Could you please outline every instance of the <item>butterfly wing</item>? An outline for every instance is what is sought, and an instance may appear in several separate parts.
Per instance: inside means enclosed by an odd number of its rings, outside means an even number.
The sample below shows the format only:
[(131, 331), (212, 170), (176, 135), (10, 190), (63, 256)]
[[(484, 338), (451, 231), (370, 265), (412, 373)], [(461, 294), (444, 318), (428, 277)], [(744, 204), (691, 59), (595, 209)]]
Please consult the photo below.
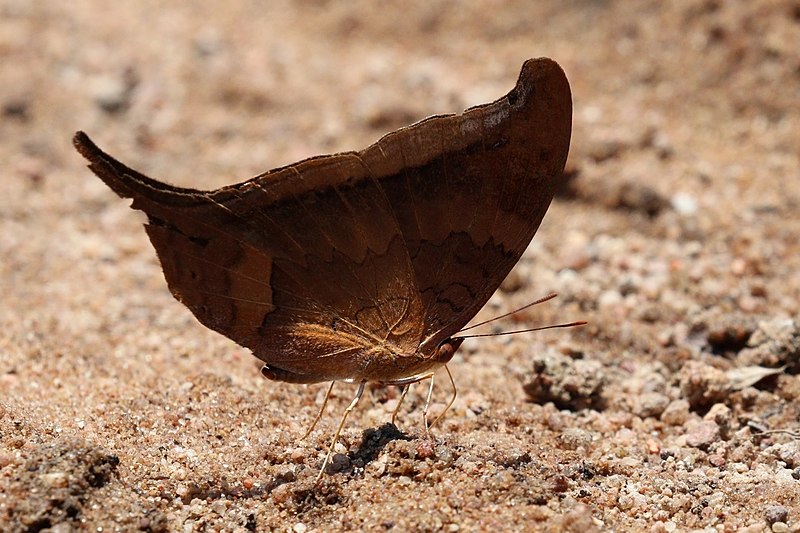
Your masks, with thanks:
[(566, 162), (571, 135), (572, 105), (569, 84), (561, 68), (551, 60), (543, 58), (526, 61), (514, 90), (503, 98), (457, 115), (434, 117), (386, 136), (361, 155), (378, 178), (393, 208), (410, 255), (423, 304), (425, 329), (419, 351), (430, 354), (442, 342), (465, 326), (483, 306), (517, 262), (535, 234), (554, 195)]
[(171, 292), (205, 325), (250, 349), (272, 369), (274, 377), (287, 381), (310, 382), (339, 379), (370, 379), (388, 381), (416, 374), (435, 355), (438, 344), (466, 324), (482, 306), (522, 254), (547, 209), (567, 154), (572, 109), (566, 79), (558, 66), (547, 59), (526, 63), (515, 90), (496, 102), (455, 115), (435, 117), (388, 135), (364, 151), (314, 158), (266, 173), (245, 182), (208, 192), (166, 185), (132, 170), (99, 149), (82, 133), (75, 134), (75, 146), (90, 162), (90, 168), (120, 196), (133, 199), (132, 207), (148, 214), (146, 230), (156, 250)]
[(421, 335), (421, 307), (408, 254), (381, 189), (376, 186), (355, 154), (314, 158), (234, 186), (206, 192), (176, 187), (153, 180), (129, 168), (102, 152), (81, 132), (74, 139), (79, 150), (90, 162), (90, 168), (122, 197), (133, 198), (132, 208), (144, 211), (148, 217), (146, 230), (157, 252), (172, 294), (192, 311), (201, 323), (252, 350), (254, 354), (275, 369), (278, 378), (288, 381), (307, 382), (359, 378), (371, 356), (386, 350), (414, 354)]

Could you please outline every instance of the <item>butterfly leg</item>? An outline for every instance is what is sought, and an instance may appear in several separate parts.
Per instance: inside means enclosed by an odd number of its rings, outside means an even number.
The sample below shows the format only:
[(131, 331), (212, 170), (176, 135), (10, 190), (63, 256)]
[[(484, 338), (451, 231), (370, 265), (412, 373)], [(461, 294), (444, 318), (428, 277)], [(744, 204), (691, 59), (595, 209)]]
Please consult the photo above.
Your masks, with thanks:
[(434, 387), (434, 377), (433, 373), (430, 377), (430, 384), (427, 396), (425, 405), (423, 409), (423, 417), (426, 436), (430, 436), (429, 430), (430, 428), (428, 421), (428, 411), (430, 404), (432, 396), (432, 392)]
[(326, 456), (321, 468), (316, 478), (315, 482), (320, 480), (329, 461), (336, 443), (337, 443), (341, 431), (350, 412), (355, 408), (363, 393), (366, 382), (362, 381), (360, 384), (356, 394), (350, 405), (346, 408)]
[(450, 400), (444, 409), (434, 420), (430, 425), (431, 428), (439, 421), (450, 408), (456, 400), (457, 394), (457, 388), (451, 373), (446, 365), (444, 367), (448, 375), (453, 391), (453, 393)]
[(396, 417), (403, 402), (407, 394), (410, 387), (410, 384), (403, 385), (401, 395), (398, 401), (398, 403), (394, 410), (392, 414), (391, 422), (394, 426)]
[(313, 430), (320, 419), (324, 411), (327, 404), (335, 383), (335, 381), (332, 381), (328, 389), (318, 413), (315, 418), (311, 425), (301, 439), (301, 440), (305, 440), (310, 434)]

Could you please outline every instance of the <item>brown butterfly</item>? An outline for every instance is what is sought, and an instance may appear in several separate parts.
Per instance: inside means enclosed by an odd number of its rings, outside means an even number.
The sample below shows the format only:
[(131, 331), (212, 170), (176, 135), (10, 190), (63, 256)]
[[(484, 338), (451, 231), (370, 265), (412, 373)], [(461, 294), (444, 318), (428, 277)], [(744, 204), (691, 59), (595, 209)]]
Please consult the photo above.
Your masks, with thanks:
[(147, 214), (146, 232), (155, 248), (172, 294), (190, 309), (201, 323), (237, 342), (265, 363), (261, 372), (270, 379), (296, 383), (348, 381), (360, 384), (358, 393), (342, 419), (339, 430), (368, 382), (405, 385), (427, 378), (452, 358), (464, 339), (454, 336), (476, 315), (522, 255), (537, 230), (559, 184), (570, 144), (572, 106), (569, 84), (559, 65), (544, 57), (525, 62), (515, 88), (495, 102), (471, 108), (460, 114), (435, 116), (388, 134), (362, 151), (314, 157), (263, 174), (244, 182), (209, 191), (177, 187), (146, 177), (103, 152), (81, 131), (74, 136), (75, 147), (90, 163), (89, 168), (121, 197), (133, 199), (131, 207)]

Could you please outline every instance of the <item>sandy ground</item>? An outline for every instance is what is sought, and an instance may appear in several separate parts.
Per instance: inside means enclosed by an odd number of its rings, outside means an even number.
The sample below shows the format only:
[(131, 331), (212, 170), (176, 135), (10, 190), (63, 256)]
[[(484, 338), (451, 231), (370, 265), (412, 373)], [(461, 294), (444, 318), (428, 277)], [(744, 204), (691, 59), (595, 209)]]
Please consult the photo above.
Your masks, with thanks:
[[(303, 531), (700, 530), (800, 531), (800, 217), (800, 5), (795, 1), (559, 1), (403, 2), (258, 2), (54, 1), (0, 1), (0, 531)], [(300, 441), (324, 394), (325, 385), (296, 386), (264, 381), (248, 352), (201, 326), (170, 296), (138, 215), (91, 174), (70, 145), (73, 131), (83, 128), (103, 147), (138, 169), (177, 184), (208, 188), (231, 183), (310, 155), (364, 147), (386, 132), (435, 113), (452, 112), (499, 97), (512, 87), (524, 58), (549, 55), (563, 66), (572, 83), (575, 113), (568, 186), (553, 205), (529, 251), (481, 316), (488, 318), (556, 290), (560, 298), (497, 325), (502, 329), (584, 319), (586, 328), (469, 341), (451, 364), (460, 397), (429, 440), (420, 425), (426, 386), (414, 387), (395, 427), (387, 425), (399, 392), (371, 387), (347, 424), (332, 470), (317, 487), (312, 484), (328, 441), (355, 388), (340, 384), (326, 414), (308, 440)], [(441, 409), (450, 392), (442, 378), (431, 410)]]

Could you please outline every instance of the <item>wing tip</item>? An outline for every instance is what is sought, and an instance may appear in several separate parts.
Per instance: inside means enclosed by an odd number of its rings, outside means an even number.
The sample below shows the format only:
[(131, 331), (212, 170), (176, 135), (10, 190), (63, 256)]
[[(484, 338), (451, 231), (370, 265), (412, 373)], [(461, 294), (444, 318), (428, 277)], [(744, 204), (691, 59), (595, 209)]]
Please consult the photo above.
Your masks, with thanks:
[(548, 88), (547, 92), (557, 97), (562, 97), (563, 101), (567, 102), (571, 105), (572, 98), (570, 86), (566, 74), (560, 65), (552, 59), (545, 57), (527, 59), (523, 64), (520, 73), (516, 86), (512, 93), (517, 93), (524, 99), (528, 97), (535, 91), (531, 90), (537, 85), (546, 84)]
[(94, 163), (102, 152), (83, 130), (78, 130), (73, 137), (73, 145), (80, 154), (91, 163)]
[(88, 162), (88, 168), (119, 196), (123, 198), (145, 198), (150, 201), (159, 202), (182, 195), (202, 192), (191, 189), (176, 187), (149, 177), (125, 165), (99, 148), (84, 131), (77, 131), (73, 137), (73, 144), (76, 149)]
[(88, 168), (104, 182), (119, 196), (123, 198), (132, 198), (134, 195), (129, 183), (130, 178), (125, 171), (129, 169), (101, 150), (90, 138), (85, 132), (78, 130), (73, 137), (73, 144), (78, 153), (86, 159), (88, 163)]

